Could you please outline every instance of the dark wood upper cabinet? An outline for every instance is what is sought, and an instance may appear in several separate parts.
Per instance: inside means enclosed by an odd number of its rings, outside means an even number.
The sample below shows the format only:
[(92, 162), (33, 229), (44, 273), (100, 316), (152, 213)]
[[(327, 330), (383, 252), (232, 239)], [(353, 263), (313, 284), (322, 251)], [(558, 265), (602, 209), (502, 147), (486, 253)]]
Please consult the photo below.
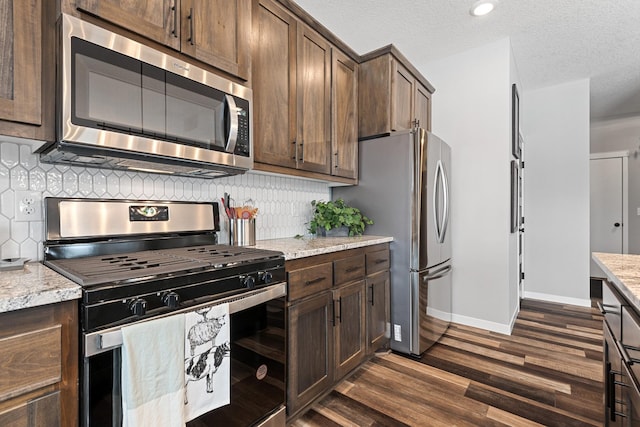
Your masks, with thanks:
[(254, 149), (256, 162), (290, 168), (295, 168), (297, 163), (296, 152), (296, 136), (297, 132), (296, 113), (296, 94), (297, 22), (295, 18), (270, 0), (255, 0), (253, 4), (252, 82), (254, 97)]
[(176, 50), (180, 50), (180, 27), (181, 21), (180, 0), (148, 0), (144, 1), (138, 0), (134, 1), (128, 0), (76, 0), (76, 8), (94, 15), (106, 21), (111, 22)]
[(392, 132), (407, 130), (418, 125), (430, 131), (431, 126), (431, 95), (434, 91), (433, 87), (409, 62), (392, 44), (363, 56), (359, 71), (359, 97), (358, 110), (359, 116), (358, 135), (360, 139), (388, 135)]
[(294, 4), (288, 1), (254, 0), (252, 14), (253, 19), (252, 38), (252, 83), (254, 94), (254, 145), (256, 169), (261, 170), (352, 184), (357, 181), (357, 65), (354, 60), (338, 47), (341, 43), (332, 43), (319, 26)]
[(52, 139), (54, 135), (53, 107), (54, 79), (55, 73), (51, 72), (55, 59), (55, 27), (52, 20), (54, 2), (38, 0), (24, 0), (18, 1), (6, 0), (0, 2), (0, 134), (43, 140)]
[(91, 14), (181, 52), (244, 80), (249, 80), (250, 56), (251, 0), (76, 0), (76, 7), (80, 10)]
[(330, 170), (331, 124), (331, 47), (329, 43), (314, 31), (303, 24), (298, 24), (298, 35), (297, 78), (298, 85), (297, 104), (298, 130), (296, 143), (298, 168), (309, 171), (329, 174)]
[(334, 48), (332, 60), (332, 133), (332, 162), (331, 175), (354, 179), (358, 178), (358, 64), (338, 50)]

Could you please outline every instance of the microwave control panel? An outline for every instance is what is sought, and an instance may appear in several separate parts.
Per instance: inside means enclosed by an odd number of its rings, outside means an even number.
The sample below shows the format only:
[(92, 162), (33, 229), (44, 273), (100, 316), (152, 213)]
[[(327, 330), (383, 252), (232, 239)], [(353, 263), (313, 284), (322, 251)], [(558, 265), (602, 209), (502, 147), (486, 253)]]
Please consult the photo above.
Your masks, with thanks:
[(250, 140), (250, 129), (249, 104), (247, 100), (235, 97), (237, 109), (238, 128), (237, 135), (237, 140), (234, 152), (234, 154), (241, 155), (247, 157), (249, 157), (251, 153)]

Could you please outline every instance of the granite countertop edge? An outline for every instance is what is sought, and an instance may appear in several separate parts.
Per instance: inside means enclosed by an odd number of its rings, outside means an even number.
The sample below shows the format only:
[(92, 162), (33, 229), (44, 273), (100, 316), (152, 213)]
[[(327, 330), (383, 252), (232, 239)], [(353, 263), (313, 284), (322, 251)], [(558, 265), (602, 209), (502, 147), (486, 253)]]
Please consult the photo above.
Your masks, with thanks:
[[(24, 265), (23, 269), (7, 271), (0, 271), (0, 313), (4, 313), (24, 309), (77, 299), (81, 298), (81, 287), (72, 281), (45, 266), (39, 262), (31, 262)], [(318, 237), (288, 238), (261, 240), (256, 242), (255, 248), (283, 252), (286, 260), (290, 260), (340, 251), (379, 244), (393, 241), (393, 237), (379, 236), (357, 236), (353, 237)]]
[(282, 238), (256, 241), (255, 248), (260, 249), (279, 251), (283, 253), (286, 260), (291, 260), (329, 253), (352, 249), (386, 243), (393, 241), (393, 237), (383, 236), (367, 236), (341, 237), (324, 237)]
[(77, 299), (81, 298), (81, 287), (75, 283), (38, 262), (31, 262), (24, 265), (24, 268), (18, 270), (0, 271), (0, 313), (4, 313), (24, 309)]
[(602, 253), (593, 252), (592, 257), (598, 266), (602, 269), (609, 280), (616, 288), (628, 301), (639, 314), (640, 312), (640, 255), (624, 254)]

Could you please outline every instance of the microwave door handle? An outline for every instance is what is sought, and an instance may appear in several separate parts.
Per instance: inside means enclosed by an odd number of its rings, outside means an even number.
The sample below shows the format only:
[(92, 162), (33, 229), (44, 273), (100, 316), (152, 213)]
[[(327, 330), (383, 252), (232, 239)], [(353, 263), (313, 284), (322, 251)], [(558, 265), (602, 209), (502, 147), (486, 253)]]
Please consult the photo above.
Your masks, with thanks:
[(230, 123), (229, 132), (225, 147), (225, 151), (232, 153), (234, 152), (237, 140), (238, 128), (238, 109), (236, 105), (235, 100), (231, 95), (225, 93), (225, 102), (228, 115), (229, 113)]

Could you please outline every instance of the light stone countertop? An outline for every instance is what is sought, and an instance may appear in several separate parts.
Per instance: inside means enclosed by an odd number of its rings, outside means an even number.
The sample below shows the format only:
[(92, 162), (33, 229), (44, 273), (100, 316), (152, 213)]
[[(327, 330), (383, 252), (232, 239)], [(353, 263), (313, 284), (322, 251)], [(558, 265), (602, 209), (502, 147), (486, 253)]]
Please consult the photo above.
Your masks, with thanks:
[(21, 270), (0, 271), (0, 313), (76, 299), (81, 298), (81, 287), (72, 281), (59, 274), (40, 263), (32, 262), (26, 264)]
[(314, 237), (306, 236), (302, 238), (286, 238), (263, 240), (256, 241), (256, 246), (251, 246), (260, 249), (271, 250), (283, 252), (286, 260), (290, 260), (317, 255), (362, 247), (385, 243), (393, 241), (393, 237), (377, 236), (366, 236), (342, 237)]
[[(81, 298), (81, 287), (75, 283), (38, 262), (26, 263), (22, 270), (0, 271), (0, 313)], [(255, 248), (284, 252), (285, 260), (289, 260), (334, 252), (385, 243), (393, 241), (393, 237), (375, 236), (357, 236), (355, 237), (318, 237), (288, 238), (261, 240), (256, 242)]]
[(599, 253), (594, 252), (592, 257), (598, 266), (601, 267), (608, 278), (635, 309), (640, 313), (640, 255), (626, 254)]

